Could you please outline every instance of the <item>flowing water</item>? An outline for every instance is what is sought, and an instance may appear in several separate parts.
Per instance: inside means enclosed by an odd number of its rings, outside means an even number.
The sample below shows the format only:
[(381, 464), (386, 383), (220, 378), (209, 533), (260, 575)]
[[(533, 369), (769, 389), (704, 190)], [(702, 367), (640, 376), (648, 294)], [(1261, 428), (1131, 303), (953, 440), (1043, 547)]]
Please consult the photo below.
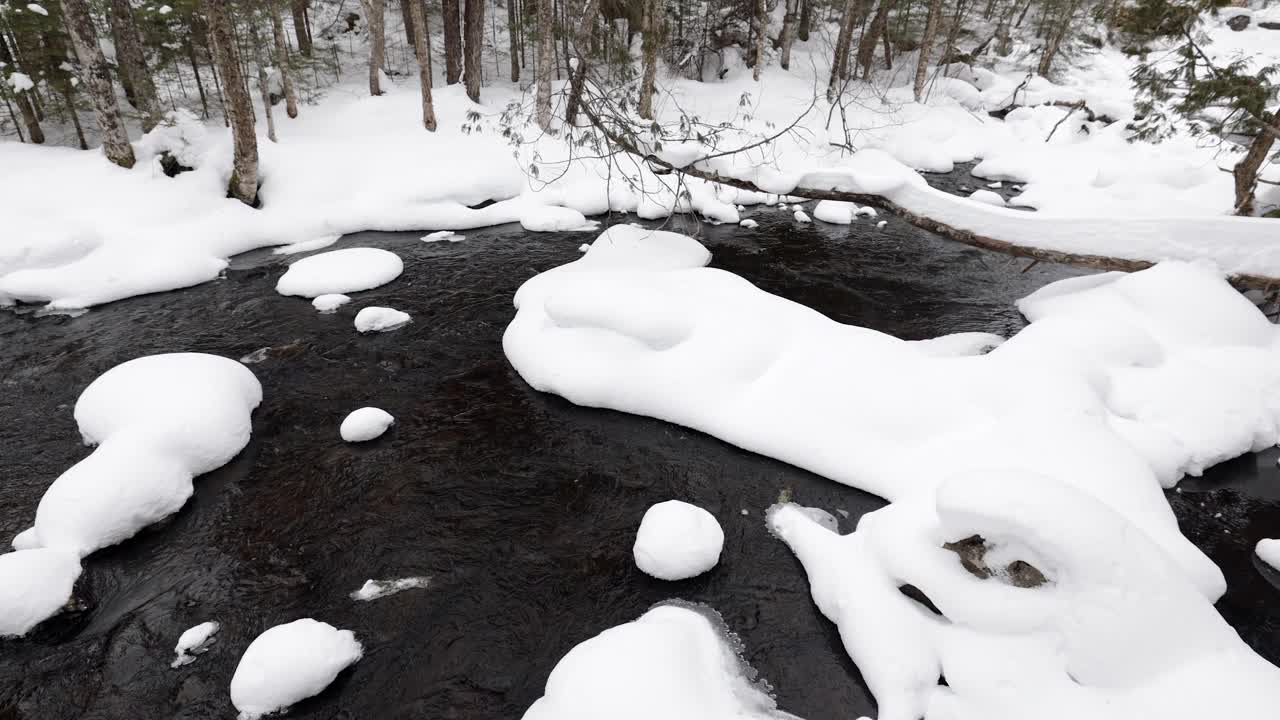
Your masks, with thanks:
[[(799, 562), (764, 527), (763, 511), (785, 491), (804, 504), (838, 511), (843, 532), (880, 499), (661, 421), (575, 406), (527, 387), (505, 360), (500, 343), (516, 288), (534, 274), (574, 259), (593, 233), (534, 234), (508, 226), (468, 232), (465, 242), (419, 243), (419, 233), (363, 233), (346, 237), (335, 247), (374, 246), (397, 251), (407, 266), (399, 281), (362, 294), (335, 315), (320, 315), (306, 301), (273, 292), (284, 259), (261, 250), (234, 260), (224, 279), (191, 289), (118, 302), (73, 318), (1, 313), (0, 539), (27, 528), (43, 490), (84, 454), (71, 412), (77, 396), (94, 377), (120, 362), (153, 352), (194, 351), (262, 359), (251, 366), (265, 388), (249, 447), (229, 465), (197, 480), (194, 499), (176, 517), (88, 558), (77, 591), (83, 609), (52, 619), (26, 639), (0, 641), (0, 720), (233, 718), (227, 687), (241, 652), (260, 631), (278, 623), (311, 616), (357, 632), (367, 655), (322, 695), (296, 706), (289, 717), (375, 720), (516, 718), (539, 696), (551, 668), (570, 647), (671, 597), (700, 602), (717, 609), (746, 646), (746, 658), (774, 687), (781, 707), (809, 720), (846, 720), (874, 710), (873, 701), (830, 624), (816, 612)], [(712, 249), (715, 265), (840, 320), (916, 339), (957, 331), (1015, 332), (1023, 323), (1011, 302), (1041, 285), (1075, 271), (1042, 264), (1023, 272), (1026, 263), (942, 241), (891, 218), (883, 231), (865, 219), (848, 228), (793, 223), (790, 212), (757, 211), (760, 229), (685, 226)], [(1262, 655), (1280, 662), (1280, 580), (1256, 566), (1251, 544), (1280, 526), (1280, 475), (1273, 452), (1229, 462), (1169, 495), (1186, 531), (1226, 571), (1231, 588), (1219, 608)], [(673, 498), (694, 502), (717, 515), (727, 536), (720, 566), (703, 576), (678, 583), (655, 581), (636, 570), (629, 552), (640, 518), (649, 504)], [(347, 412), (365, 405), (381, 406), (397, 418), (387, 436), (360, 446), (340, 442), (336, 428)], [(210, 619), (223, 623), (215, 644), (193, 664), (171, 670), (172, 649), (182, 629)], [(375, 303), (408, 311), (414, 322), (394, 332), (362, 336), (352, 326), (354, 312)], [(367, 580), (429, 575), (430, 585), (364, 604), (348, 597)]]

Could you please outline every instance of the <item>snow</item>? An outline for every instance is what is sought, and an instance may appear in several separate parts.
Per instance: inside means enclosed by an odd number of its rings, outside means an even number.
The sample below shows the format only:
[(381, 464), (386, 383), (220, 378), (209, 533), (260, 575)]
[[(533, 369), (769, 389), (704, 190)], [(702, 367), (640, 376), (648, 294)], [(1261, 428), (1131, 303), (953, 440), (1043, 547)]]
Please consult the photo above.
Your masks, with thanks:
[(632, 549), (637, 567), (650, 576), (664, 580), (682, 580), (707, 572), (718, 563), (724, 540), (723, 531), (713, 515), (698, 506), (676, 500), (670, 500), (650, 506), (643, 517)]
[(375, 407), (365, 407), (354, 411), (347, 415), (340, 427), (340, 434), (343, 440), (350, 442), (365, 442), (381, 436), (394, 422), (394, 418), (387, 412)]
[(465, 236), (459, 234), (449, 230), (443, 230), (429, 233), (419, 239), (424, 242), (437, 242), (441, 241), (456, 242), (464, 240)]
[(77, 554), (54, 549), (24, 549), (0, 555), (0, 637), (24, 635), (41, 622), (61, 611), (70, 599), (74, 585), (82, 570)]
[(272, 251), (275, 254), (285, 255), (318, 250), (332, 245), (338, 241), (341, 236), (335, 235), (330, 235), (309, 240), (305, 240), (276, 248)]
[(280, 294), (313, 298), (320, 295), (346, 293), (372, 289), (386, 284), (397, 278), (403, 272), (403, 263), (397, 255), (389, 251), (375, 248), (349, 248), (308, 256), (292, 263), (278, 281), (276, 288)]
[(28, 91), (34, 88), (34, 83), (29, 75), (19, 72), (14, 72), (9, 75), (7, 80), (10, 86), (17, 92), (21, 92)]
[(163, 5), (156, 11), (161, 15), (166, 15), (172, 12), (172, 7), (168, 5)]
[(330, 314), (336, 312), (338, 308), (350, 302), (351, 298), (344, 294), (331, 293), (316, 296), (312, 302), (313, 307), (318, 311), (324, 314)]
[(779, 710), (765, 688), (752, 681), (752, 672), (738, 656), (736, 638), (726, 636), (705, 614), (710, 611), (672, 605), (657, 606), (636, 620), (606, 630), (572, 648), (551, 671), (544, 694), (523, 714), (523, 720), (768, 720), (795, 719)]
[[(908, 342), (872, 330), (837, 323), (804, 306), (768, 294), (684, 249), (593, 267), (580, 260), (533, 277), (515, 293), (516, 316), (503, 336), (506, 356), (529, 385), (582, 405), (645, 415), (692, 428), (888, 499), (891, 505), (862, 517), (854, 533), (838, 535), (825, 520), (789, 504), (770, 511), (768, 524), (800, 557), (819, 609), (840, 627), (845, 646), (876, 696), (881, 720), (929, 717), (1000, 719), (1267, 717), (1280, 701), (1280, 671), (1250, 651), (1212, 606), (1226, 588), (1221, 571), (1181, 533), (1161, 490), (1216, 463), (1280, 441), (1280, 339), (1274, 326), (1209, 264), (1166, 262), (1136, 274), (1108, 273), (1053, 282), (1017, 305), (1031, 323), (1007, 341), (987, 334)], [(975, 535), (985, 538), (996, 578), (980, 581), (941, 545)], [(1019, 559), (1042, 571), (1048, 583), (1033, 589), (1010, 587), (1005, 567)], [(897, 589), (908, 582), (923, 591), (946, 617), (941, 622)]]
[(174, 649), (176, 655), (175, 660), (170, 664), (172, 668), (182, 667), (195, 661), (197, 656), (205, 652), (214, 641), (213, 637), (220, 629), (220, 624), (215, 621), (207, 621), (185, 630), (181, 635)]
[(36, 3), (30, 3), (25, 7), (32, 12), (45, 16), (49, 15), (48, 11), (42, 6)]
[(803, 223), (807, 223), (811, 222), (811, 220), (807, 213), (802, 210), (795, 210), (794, 215), (794, 219), (798, 222)]
[(973, 192), (969, 197), (971, 199), (981, 203), (1001, 207), (1005, 205), (1004, 199), (998, 194), (992, 191), (980, 189)]
[(550, 232), (569, 231), (595, 228), (595, 223), (589, 223), (582, 213), (570, 208), (546, 205), (545, 206), (533, 205), (520, 214), (520, 224), (526, 230), (537, 232)]
[(257, 637), (246, 649), (231, 680), (230, 697), (242, 720), (255, 720), (261, 716), (286, 709), (302, 700), (320, 693), (345, 669), (359, 660), (364, 652), (362, 646), (350, 630), (339, 630), (328, 624), (307, 618), (270, 628)]
[(407, 313), (390, 308), (375, 306), (362, 308), (357, 314), (354, 321), (355, 328), (362, 333), (391, 331), (399, 328), (412, 321)]
[(754, 229), (758, 227), (758, 222), (754, 220), (750, 219), (744, 219), (739, 222), (740, 226), (747, 229)]
[(73, 413), (84, 441), (97, 449), (57, 478), (43, 496), (36, 511), (34, 526), (14, 537), (14, 548), (51, 547), (80, 557), (122, 541), (179, 510), (192, 495), (192, 478), (223, 466), (246, 446), (251, 432), (250, 412), (261, 402), (261, 387), (251, 371), (235, 360), (206, 354), (178, 353), (147, 356), (119, 364), (94, 380), (80, 395)]
[(822, 200), (815, 206), (813, 216), (820, 221), (835, 224), (846, 225), (851, 223), (857, 206), (853, 203), (840, 201)]
[(393, 595), (406, 590), (425, 588), (429, 587), (429, 578), (424, 576), (417, 576), (390, 580), (379, 580), (369, 579), (357, 590), (351, 593), (349, 597), (356, 601), (370, 601)]
[(1271, 567), (1280, 571), (1280, 539), (1263, 539), (1258, 542), (1255, 549), (1257, 556)]

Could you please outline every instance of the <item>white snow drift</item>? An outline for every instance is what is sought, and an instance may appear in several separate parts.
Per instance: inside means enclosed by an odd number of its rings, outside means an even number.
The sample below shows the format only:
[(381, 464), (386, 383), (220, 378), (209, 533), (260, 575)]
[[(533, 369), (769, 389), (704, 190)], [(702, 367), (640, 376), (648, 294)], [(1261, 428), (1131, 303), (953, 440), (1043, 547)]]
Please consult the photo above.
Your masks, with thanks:
[[(1280, 441), (1280, 344), (1275, 326), (1209, 266), (1169, 262), (1136, 274), (1109, 273), (1055, 282), (1018, 303), (1032, 324), (1002, 344), (968, 336), (915, 343), (834, 321), (705, 264), (692, 239), (647, 244), (641, 263), (621, 255), (592, 266), (585, 263), (610, 236), (606, 232), (582, 259), (532, 278), (515, 295), (517, 314), (504, 335), (505, 353), (526, 382), (582, 405), (615, 409), (672, 421), (880, 495), (893, 504), (861, 518), (856, 532), (842, 537), (812, 515), (788, 505), (771, 513), (770, 524), (804, 562), (818, 607), (840, 627), (844, 643), (877, 698), (880, 720), (1023, 720), (1234, 717), (1263, 720), (1280, 704), (1280, 671), (1254, 654), (1212, 608), (1226, 587), (1219, 569), (1181, 534), (1161, 491), (1185, 474)], [(994, 577), (980, 581), (942, 544), (977, 536), (984, 538)], [(1032, 564), (1047, 580), (1038, 588), (1010, 587), (1004, 569), (1016, 559)], [(937, 618), (897, 589), (908, 582), (923, 591), (944, 614)]]
[(214, 641), (213, 637), (220, 629), (220, 624), (215, 621), (208, 621), (192, 627), (182, 633), (174, 649), (176, 655), (175, 660), (170, 664), (172, 668), (182, 667), (195, 661), (197, 656), (205, 652)]
[(376, 248), (348, 248), (311, 255), (292, 263), (278, 281), (276, 288), (280, 294), (313, 298), (324, 295), (349, 293), (376, 288), (397, 278), (403, 271), (403, 262), (395, 253)]
[(611, 628), (571, 649), (550, 673), (544, 696), (535, 702), (522, 717), (527, 720), (797, 720), (779, 709), (763, 687), (751, 681), (750, 670), (737, 655), (735, 639), (725, 637), (701, 611), (672, 605), (655, 607), (635, 621)]
[(1280, 571), (1280, 539), (1264, 539), (1259, 541), (1256, 545), (1255, 551), (1259, 558), (1276, 570)]
[(355, 327), (360, 333), (377, 332), (383, 332), (397, 329), (411, 321), (411, 316), (404, 312), (391, 308), (375, 306), (370, 306), (362, 309), (358, 312), (354, 320)]
[(362, 645), (350, 630), (339, 630), (328, 624), (308, 618), (272, 627), (257, 637), (245, 651), (231, 681), (230, 692), (232, 702), (238, 711), (240, 720), (255, 720), (261, 716), (285, 709), (302, 700), (322, 692), (340, 672), (360, 659), (363, 653)]
[(656, 578), (666, 580), (680, 580), (696, 576), (709, 570), (717, 564), (724, 543), (724, 534), (716, 518), (704, 509), (682, 501), (670, 500), (651, 506), (643, 516), (633, 548), (633, 553), (637, 567), (644, 572)]
[(69, 600), (75, 583), (81, 572), (80, 560), (76, 554), (54, 549), (40, 549), (17, 550), (0, 556), (0, 637), (24, 635), (42, 621), (58, 613)]
[(393, 416), (380, 408), (372, 407), (363, 407), (348, 414), (341, 424), (340, 429), (340, 434), (343, 440), (349, 442), (365, 442), (381, 436), (394, 422)]

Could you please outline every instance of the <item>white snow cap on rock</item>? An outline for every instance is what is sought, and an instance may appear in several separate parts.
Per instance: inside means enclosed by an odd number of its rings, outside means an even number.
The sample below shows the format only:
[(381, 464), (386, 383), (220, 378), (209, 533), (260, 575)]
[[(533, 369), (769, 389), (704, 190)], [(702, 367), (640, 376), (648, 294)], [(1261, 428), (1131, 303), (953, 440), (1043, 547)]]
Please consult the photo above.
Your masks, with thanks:
[(421, 237), (420, 240), (427, 243), (444, 241), (453, 242), (458, 242), (465, 240), (465, 236), (459, 234), (453, 231), (447, 230), (442, 230), (429, 233)]
[(375, 407), (364, 407), (352, 412), (346, 416), (341, 425), (340, 432), (342, 439), (348, 442), (362, 442), (374, 439), (382, 435), (394, 422), (394, 417), (385, 411)]
[(774, 700), (746, 674), (750, 671), (735, 651), (736, 640), (726, 638), (701, 611), (674, 605), (664, 605), (653, 608), (635, 621), (608, 629), (572, 648), (549, 674), (544, 695), (526, 711), (522, 720), (781, 720), (797, 718), (779, 711)]
[(1280, 539), (1263, 539), (1258, 542), (1256, 546), (1255, 551), (1259, 558), (1276, 570), (1280, 571)]
[(724, 543), (724, 534), (715, 517), (702, 508), (675, 499), (650, 506), (643, 517), (632, 550), (637, 567), (647, 574), (662, 580), (680, 580), (696, 576), (709, 570), (717, 564)]
[(970, 194), (970, 199), (986, 204), (1003, 207), (1007, 204), (1004, 199), (998, 194), (990, 190), (983, 189), (979, 189)]
[(245, 651), (231, 681), (230, 692), (232, 703), (239, 712), (239, 720), (256, 720), (264, 715), (283, 710), (324, 690), (340, 672), (360, 659), (363, 653), (362, 645), (351, 631), (337, 629), (326, 623), (307, 618), (272, 627), (257, 637)]
[(360, 588), (349, 595), (352, 600), (366, 602), (387, 597), (411, 589), (427, 588), (430, 584), (429, 577), (423, 576), (408, 577), (390, 580), (381, 580), (369, 579)]
[(807, 223), (811, 222), (810, 217), (802, 210), (797, 209), (794, 212), (793, 216), (796, 221), (802, 223)]
[(841, 201), (824, 200), (817, 203), (814, 209), (813, 216), (818, 220), (828, 223), (846, 225), (851, 224), (857, 206), (853, 203)]
[(24, 635), (38, 624), (61, 611), (69, 600), (75, 583), (81, 573), (78, 555), (58, 550), (40, 548), (14, 551), (0, 556), (0, 637)]
[(335, 312), (340, 307), (350, 302), (351, 298), (344, 294), (333, 293), (316, 296), (312, 302), (314, 308), (318, 311), (324, 314), (330, 314)]
[(129, 538), (143, 528), (174, 513), (184, 505), (192, 493), (192, 478), (223, 466), (244, 448), (251, 435), (251, 413), (261, 400), (261, 387), (253, 373), (240, 363), (224, 357), (196, 353), (150, 355), (120, 364), (97, 378), (81, 394), (73, 411), (85, 443), (99, 447), (56, 479), (39, 502), (34, 526), (14, 538), (14, 548), (51, 547), (82, 556)]
[(409, 314), (391, 308), (375, 306), (370, 306), (362, 309), (358, 312), (354, 321), (355, 328), (361, 333), (374, 332), (382, 332), (394, 330), (410, 322), (411, 318)]
[(738, 223), (741, 227), (749, 229), (753, 229), (758, 227), (758, 222), (752, 219), (743, 219)]
[(208, 621), (192, 627), (182, 633), (174, 649), (176, 655), (175, 659), (171, 664), (171, 668), (177, 668), (194, 662), (197, 656), (205, 652), (214, 641), (213, 637), (220, 629), (220, 624), (215, 621)]
[(390, 251), (374, 248), (347, 248), (311, 255), (292, 263), (277, 283), (276, 289), (281, 295), (300, 296), (311, 298), (327, 294), (347, 293), (372, 289), (396, 279), (403, 272), (403, 261)]
[(569, 208), (550, 205), (531, 205), (520, 215), (520, 224), (526, 230), (537, 232), (548, 232), (571, 231), (594, 227), (581, 212)]

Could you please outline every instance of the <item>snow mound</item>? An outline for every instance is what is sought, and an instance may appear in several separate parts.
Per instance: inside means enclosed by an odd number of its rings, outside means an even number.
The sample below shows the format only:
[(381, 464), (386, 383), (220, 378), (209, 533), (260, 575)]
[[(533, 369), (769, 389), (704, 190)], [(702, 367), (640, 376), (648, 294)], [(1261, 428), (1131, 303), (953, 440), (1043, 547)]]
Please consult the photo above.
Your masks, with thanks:
[(793, 216), (796, 221), (802, 223), (807, 223), (811, 222), (810, 216), (802, 210), (798, 209), (794, 211)]
[(724, 534), (715, 517), (705, 510), (694, 505), (676, 500), (671, 500), (650, 506), (643, 517), (634, 543), (633, 552), (637, 567), (650, 576), (665, 580), (680, 580), (696, 576), (709, 570), (717, 564), (724, 543)]
[(407, 313), (386, 307), (371, 306), (361, 309), (357, 314), (354, 321), (355, 328), (361, 333), (374, 332), (382, 332), (394, 330), (403, 326), (411, 321), (411, 317)]
[(213, 637), (220, 629), (220, 624), (215, 621), (208, 621), (192, 627), (182, 633), (174, 649), (176, 655), (175, 659), (171, 664), (171, 668), (178, 668), (194, 662), (197, 656), (205, 652), (214, 641)]
[(329, 235), (307, 240), (292, 243), (279, 247), (273, 249), (271, 253), (279, 255), (288, 255), (317, 250), (333, 245), (342, 237), (338, 235)]
[(332, 682), (341, 671), (358, 661), (363, 655), (362, 645), (351, 631), (337, 629), (328, 624), (308, 618), (270, 628), (257, 637), (245, 651), (230, 683), (231, 701), (238, 711), (240, 720), (255, 720), (264, 715), (283, 710), (306, 698), (319, 694)]
[(421, 237), (420, 240), (427, 243), (444, 241), (453, 242), (458, 242), (465, 240), (465, 236), (449, 230), (444, 230), (429, 233)]
[(758, 222), (752, 219), (744, 219), (739, 222), (739, 224), (742, 228), (753, 229), (758, 227)]
[(122, 541), (182, 508), (192, 493), (192, 479), (226, 464), (249, 443), (252, 410), (261, 402), (261, 387), (251, 371), (236, 360), (191, 352), (140, 357), (112, 368), (88, 385), (76, 403), (74, 414), (85, 443), (98, 446), (94, 452), (63, 473), (47, 490), (37, 509), (34, 526), (13, 539), (15, 548), (51, 547), (83, 557), (96, 550)]
[(535, 232), (554, 232), (579, 230), (594, 227), (581, 212), (570, 208), (547, 205), (532, 205), (521, 214), (520, 223), (524, 229)]
[(350, 302), (351, 298), (344, 294), (331, 293), (320, 295), (314, 298), (312, 302), (314, 308), (318, 311), (324, 314), (330, 314), (335, 312), (340, 307)]
[(990, 190), (983, 189), (979, 189), (970, 194), (969, 198), (978, 202), (990, 205), (1002, 207), (1006, 204), (1003, 198), (998, 194)]
[(0, 555), (0, 637), (24, 635), (41, 622), (61, 611), (70, 599), (75, 582), (81, 573), (81, 566), (77, 555), (53, 549), (26, 549)]
[(375, 407), (364, 407), (350, 413), (341, 423), (340, 432), (342, 439), (348, 442), (362, 442), (371, 440), (381, 436), (394, 422), (394, 417), (385, 411)]
[(370, 601), (386, 597), (407, 590), (425, 588), (429, 586), (429, 578), (425, 576), (417, 576), (390, 580), (379, 580), (369, 579), (357, 590), (351, 593), (349, 597), (356, 601)]
[(738, 658), (733, 638), (725, 638), (705, 615), (692, 609), (665, 604), (650, 610), (635, 621), (608, 629), (572, 648), (551, 671), (544, 695), (529, 708), (522, 720), (769, 720), (796, 719), (780, 711), (764, 688), (752, 682), (751, 670)]
[(813, 215), (816, 219), (828, 223), (846, 225), (852, 222), (853, 214), (856, 209), (856, 205), (850, 202), (823, 200), (815, 206)]
[(655, 230), (629, 225), (616, 225), (607, 229), (593, 242), (585, 255), (569, 266), (596, 269), (608, 268), (656, 270), (703, 266), (710, 261), (710, 252), (694, 239), (679, 233)]
[(1258, 542), (1256, 546), (1255, 551), (1258, 557), (1274, 569), (1280, 570), (1280, 539), (1263, 539)]
[(397, 278), (403, 272), (403, 263), (397, 255), (385, 250), (374, 248), (349, 248), (312, 255), (299, 260), (290, 265), (275, 287), (279, 293), (283, 295), (313, 298), (321, 295), (356, 292), (376, 288)]

